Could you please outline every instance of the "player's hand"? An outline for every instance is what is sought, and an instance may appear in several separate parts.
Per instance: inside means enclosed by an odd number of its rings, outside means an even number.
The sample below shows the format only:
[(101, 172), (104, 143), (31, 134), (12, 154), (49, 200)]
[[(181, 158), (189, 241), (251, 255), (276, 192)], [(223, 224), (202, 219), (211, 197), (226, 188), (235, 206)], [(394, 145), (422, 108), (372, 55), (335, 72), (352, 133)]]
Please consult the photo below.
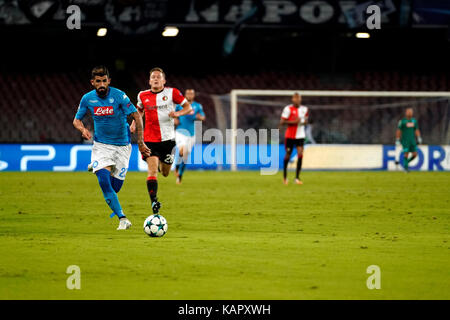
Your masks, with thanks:
[(418, 136), (417, 139), (418, 144), (422, 144), (422, 140), (421, 136)]
[(395, 145), (396, 144), (398, 146), (401, 144), (399, 139), (396, 139)]
[(138, 143), (139, 150), (144, 157), (146, 157), (150, 156), (151, 152), (151, 150), (146, 146), (144, 142), (139, 142), (141, 143)]
[(133, 133), (136, 131), (136, 122), (133, 120), (130, 126), (130, 132)]
[(178, 114), (176, 112), (172, 111), (169, 113), (169, 117), (173, 118), (177, 118), (178, 116)]
[(89, 140), (93, 137), (92, 136), (90, 132), (87, 128), (84, 128), (82, 132), (82, 137), (87, 140)]

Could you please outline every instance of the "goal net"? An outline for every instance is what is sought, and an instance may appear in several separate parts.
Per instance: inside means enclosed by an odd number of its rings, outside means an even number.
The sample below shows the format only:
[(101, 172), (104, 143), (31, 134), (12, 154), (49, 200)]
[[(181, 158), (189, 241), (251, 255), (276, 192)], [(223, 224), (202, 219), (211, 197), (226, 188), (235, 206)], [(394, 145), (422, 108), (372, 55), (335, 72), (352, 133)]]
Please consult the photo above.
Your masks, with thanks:
[[(321, 144), (395, 144), (395, 133), (398, 121), (404, 116), (404, 112), (407, 107), (413, 108), (415, 117), (418, 121), (424, 143), (440, 145), (450, 143), (450, 92), (429, 92), (359, 91), (325, 91), (283, 90), (252, 90), (240, 89), (231, 91), (230, 95), (214, 96), (213, 99), (216, 111), (216, 120), (218, 129), (231, 128), (232, 138), (230, 143), (231, 169), (236, 170), (236, 154), (237, 142), (236, 135), (238, 129), (247, 130), (251, 128), (256, 129), (278, 129), (282, 108), (291, 103), (291, 97), (296, 91), (302, 95), (302, 104), (310, 108), (310, 123), (307, 127), (307, 134), (306, 143)], [(283, 143), (284, 137), (284, 130), (279, 130), (278, 143)]]

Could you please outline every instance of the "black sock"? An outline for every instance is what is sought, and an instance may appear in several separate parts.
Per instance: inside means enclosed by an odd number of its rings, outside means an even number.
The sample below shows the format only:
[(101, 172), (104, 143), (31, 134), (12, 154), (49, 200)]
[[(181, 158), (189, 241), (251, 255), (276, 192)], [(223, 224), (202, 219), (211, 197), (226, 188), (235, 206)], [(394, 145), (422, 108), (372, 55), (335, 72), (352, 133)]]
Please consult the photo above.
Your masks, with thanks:
[(296, 178), (299, 179), (299, 177), (302, 165), (302, 160), (303, 156), (299, 156), (297, 160), (296, 174)]
[(408, 164), (410, 162), (416, 158), (416, 156), (412, 155), (411, 157), (407, 159)]
[(283, 174), (285, 180), (287, 177), (287, 168), (289, 161), (289, 157), (285, 157), (284, 159)]
[(157, 191), (158, 185), (157, 178), (155, 177), (148, 177), (147, 180), (147, 187), (150, 198), (152, 203), (157, 200)]

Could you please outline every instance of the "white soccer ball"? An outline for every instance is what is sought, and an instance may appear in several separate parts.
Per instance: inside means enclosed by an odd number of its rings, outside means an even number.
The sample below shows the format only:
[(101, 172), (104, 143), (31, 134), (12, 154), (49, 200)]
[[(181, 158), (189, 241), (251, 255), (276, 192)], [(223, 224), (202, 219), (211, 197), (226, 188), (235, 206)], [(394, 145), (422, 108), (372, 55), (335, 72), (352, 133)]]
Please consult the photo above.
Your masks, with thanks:
[(143, 227), (144, 228), (144, 232), (151, 237), (161, 237), (165, 235), (168, 229), (168, 227), (167, 220), (162, 216), (157, 214), (153, 214), (145, 219)]

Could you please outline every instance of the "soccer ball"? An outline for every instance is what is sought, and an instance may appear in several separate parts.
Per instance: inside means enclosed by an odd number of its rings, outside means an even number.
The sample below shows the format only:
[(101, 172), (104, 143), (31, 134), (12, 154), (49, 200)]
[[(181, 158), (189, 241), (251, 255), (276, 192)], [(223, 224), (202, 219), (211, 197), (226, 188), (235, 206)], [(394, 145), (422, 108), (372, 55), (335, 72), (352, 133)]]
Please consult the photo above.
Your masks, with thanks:
[(157, 214), (153, 214), (145, 219), (143, 227), (144, 228), (144, 232), (151, 237), (161, 237), (165, 235), (168, 229), (168, 227), (167, 220), (162, 216)]

